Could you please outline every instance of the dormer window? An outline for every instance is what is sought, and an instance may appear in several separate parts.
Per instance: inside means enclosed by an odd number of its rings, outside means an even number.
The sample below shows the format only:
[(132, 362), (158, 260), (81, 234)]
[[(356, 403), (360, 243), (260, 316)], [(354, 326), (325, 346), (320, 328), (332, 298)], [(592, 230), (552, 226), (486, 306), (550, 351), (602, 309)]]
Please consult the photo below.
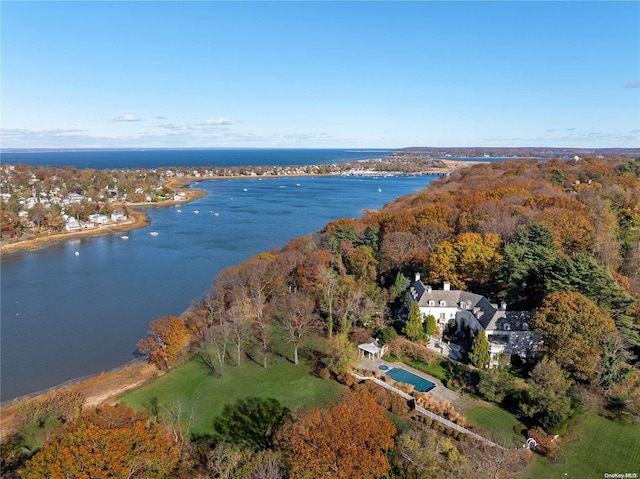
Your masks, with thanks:
[(464, 310), (467, 310), (468, 308), (468, 306), (466, 302), (462, 301), (460, 303), (460, 308)]
[(439, 304), (441, 308), (442, 307), (446, 307), (446, 301), (442, 300), (441, 300)]
[(435, 306), (435, 302), (434, 300), (430, 300), (428, 304), (430, 306)]

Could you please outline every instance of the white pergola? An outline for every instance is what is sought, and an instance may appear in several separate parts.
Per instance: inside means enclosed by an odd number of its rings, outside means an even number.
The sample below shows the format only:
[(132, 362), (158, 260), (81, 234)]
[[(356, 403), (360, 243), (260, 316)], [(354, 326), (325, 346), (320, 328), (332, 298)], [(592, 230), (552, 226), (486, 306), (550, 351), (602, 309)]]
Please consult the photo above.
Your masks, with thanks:
[(375, 341), (370, 343), (360, 344), (358, 347), (360, 352), (360, 356), (367, 359), (380, 359), (384, 354), (385, 348), (384, 346), (380, 347)]

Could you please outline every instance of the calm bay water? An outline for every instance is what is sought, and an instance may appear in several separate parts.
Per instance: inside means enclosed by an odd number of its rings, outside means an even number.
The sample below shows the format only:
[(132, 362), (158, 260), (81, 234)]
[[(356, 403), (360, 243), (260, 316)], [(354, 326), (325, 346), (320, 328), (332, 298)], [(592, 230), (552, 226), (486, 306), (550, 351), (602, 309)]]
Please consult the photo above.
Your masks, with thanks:
[[(207, 181), (196, 185), (209, 193), (205, 197), (183, 206), (147, 209), (152, 226), (128, 232), (62, 242), (40, 251), (3, 255), (1, 290), (1, 397), (3, 401), (49, 387), (74, 378), (97, 373), (134, 359), (136, 341), (145, 334), (149, 321), (167, 314), (180, 314), (195, 300), (204, 296), (218, 272), (255, 254), (286, 243), (289, 239), (316, 231), (336, 218), (361, 216), (363, 208), (377, 209), (395, 198), (426, 187), (433, 177), (316, 177)], [(311, 164), (319, 161), (307, 156), (307, 161), (255, 162), (242, 160), (242, 164)], [(158, 236), (149, 236), (150, 231), (158, 231)], [(369, 153), (361, 158), (377, 156)]]
[(205, 166), (222, 166), (226, 167), (241, 166), (326, 164), (384, 157), (393, 151), (388, 149), (231, 149), (183, 149), (91, 150), (45, 151), (39, 150), (15, 152), (5, 151), (1, 152), (2, 163), (9, 164), (21, 163), (40, 166), (74, 166), (78, 168), (114, 169), (121, 168), (150, 168), (176, 166), (192, 167)]

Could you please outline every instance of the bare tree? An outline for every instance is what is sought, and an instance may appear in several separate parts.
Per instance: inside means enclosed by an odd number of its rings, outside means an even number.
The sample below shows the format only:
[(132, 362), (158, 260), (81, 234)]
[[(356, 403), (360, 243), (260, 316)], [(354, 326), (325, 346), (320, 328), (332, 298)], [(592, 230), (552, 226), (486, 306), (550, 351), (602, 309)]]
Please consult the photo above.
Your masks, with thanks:
[(316, 286), (322, 295), (322, 303), (324, 311), (327, 315), (327, 324), (328, 336), (332, 337), (334, 325), (333, 320), (334, 303), (336, 299), (339, 289), (339, 281), (337, 275), (330, 266), (321, 270), (319, 274), (319, 280)]
[(268, 365), (267, 361), (270, 338), (270, 334), (269, 327), (271, 318), (269, 312), (270, 304), (269, 300), (276, 286), (275, 280), (278, 276), (275, 271), (276, 265), (274, 255), (263, 254), (253, 258), (245, 263), (240, 271), (242, 282), (246, 287), (248, 302), (251, 308), (251, 319), (254, 329), (256, 338), (260, 346), (262, 359), (262, 364), (265, 369)]
[(243, 350), (246, 343), (251, 336), (251, 320), (247, 297), (238, 291), (238, 295), (227, 310), (226, 318), (227, 326), (229, 333), (229, 338), (235, 349), (236, 365), (240, 365)]
[(224, 297), (220, 294), (213, 292), (191, 309), (187, 322), (188, 327), (200, 344), (202, 349), (199, 354), (201, 362), (213, 372), (222, 376), (224, 373), (224, 366), (227, 353), (227, 348), (229, 341), (229, 335), (227, 323), (225, 320), (225, 310)]
[(280, 325), (286, 334), (287, 340), (294, 346), (294, 364), (298, 365), (298, 349), (304, 337), (309, 333), (318, 329), (319, 323), (318, 317), (314, 310), (316, 305), (308, 293), (301, 292), (296, 292), (286, 295), (279, 303), (278, 316)]

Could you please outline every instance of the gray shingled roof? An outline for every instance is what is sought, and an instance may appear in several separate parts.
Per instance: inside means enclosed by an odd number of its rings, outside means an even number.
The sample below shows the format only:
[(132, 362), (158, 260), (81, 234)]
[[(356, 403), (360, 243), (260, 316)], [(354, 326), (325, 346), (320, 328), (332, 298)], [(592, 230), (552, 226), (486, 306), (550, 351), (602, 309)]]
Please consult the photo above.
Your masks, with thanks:
[(520, 331), (528, 329), (528, 323), (531, 316), (529, 312), (522, 312), (501, 310), (491, 303), (482, 295), (459, 290), (438, 290), (428, 287), (419, 280), (410, 284), (410, 294), (420, 307), (429, 307), (429, 301), (433, 300), (438, 308), (441, 301), (445, 301), (446, 307), (457, 307), (462, 309), (461, 302), (466, 303), (467, 309), (471, 311), (485, 330), (505, 330)]

